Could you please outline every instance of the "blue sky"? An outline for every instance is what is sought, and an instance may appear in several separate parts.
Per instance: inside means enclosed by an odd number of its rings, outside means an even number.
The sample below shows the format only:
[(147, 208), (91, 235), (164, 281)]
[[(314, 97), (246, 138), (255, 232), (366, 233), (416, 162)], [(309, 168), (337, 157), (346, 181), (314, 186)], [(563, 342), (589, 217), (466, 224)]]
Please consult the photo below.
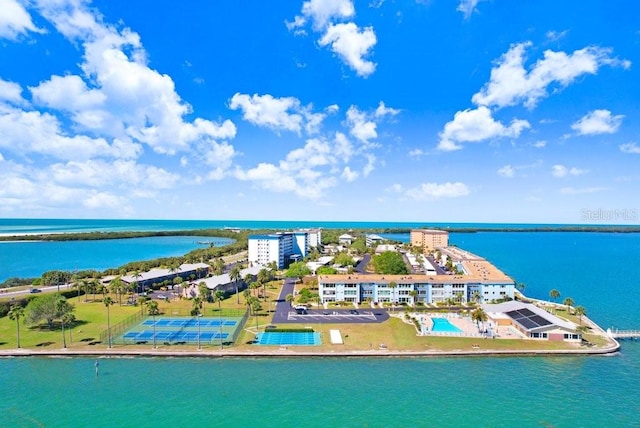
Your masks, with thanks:
[(192, 1), (179, 5), (166, 1), (0, 0), (0, 217), (239, 219), (576, 223), (639, 223), (640, 170), (639, 91), (640, 6), (634, 1), (535, 2), (426, 0)]

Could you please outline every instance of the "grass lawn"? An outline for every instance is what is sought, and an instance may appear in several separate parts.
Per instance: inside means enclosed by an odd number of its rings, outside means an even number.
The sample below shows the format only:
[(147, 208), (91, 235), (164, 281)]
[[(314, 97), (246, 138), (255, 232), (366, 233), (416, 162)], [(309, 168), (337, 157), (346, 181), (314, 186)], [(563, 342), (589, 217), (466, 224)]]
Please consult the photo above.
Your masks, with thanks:
[[(391, 317), (388, 321), (378, 324), (287, 324), (281, 327), (297, 328), (310, 326), (322, 336), (322, 346), (297, 346), (289, 348), (302, 352), (341, 352), (379, 350), (381, 344), (390, 351), (458, 351), (487, 350), (555, 350), (580, 348), (579, 344), (558, 342), (511, 339), (494, 339), (430, 336), (417, 336), (414, 325), (405, 323), (397, 317)], [(84, 302), (84, 297), (68, 299), (75, 307), (75, 315), (78, 321), (71, 330), (72, 342), (67, 328), (67, 346), (71, 349), (106, 349), (106, 343), (91, 343), (99, 341), (100, 334), (107, 329), (107, 311), (101, 300)], [(250, 316), (233, 349), (239, 351), (274, 350), (278, 347), (251, 345), (257, 331), (264, 331), (264, 327), (270, 323), (282, 282), (274, 281), (266, 286), (267, 301), (261, 300), (262, 310), (255, 316)], [(23, 348), (46, 349), (62, 349), (62, 339), (59, 323), (52, 331), (45, 326), (27, 327), (21, 320), (20, 327), (21, 344)], [(224, 314), (233, 312), (239, 317), (246, 309), (244, 298), (231, 295), (224, 301), (204, 304), (203, 316), (217, 316), (219, 306)], [(157, 301), (162, 316), (189, 316), (192, 308), (192, 300), (176, 299), (170, 302)], [(16, 345), (16, 323), (3, 316), (0, 320), (0, 349), (14, 349)], [(110, 307), (111, 326), (142, 310), (140, 306), (121, 306), (116, 303)], [(344, 345), (331, 345), (329, 337), (330, 329), (339, 329), (344, 341)], [(161, 349), (180, 351), (195, 350), (195, 345), (160, 345)], [(607, 339), (595, 334), (587, 334), (586, 339), (600, 347), (607, 345)], [(116, 345), (128, 349), (150, 349), (150, 345)], [(204, 349), (217, 350), (217, 345), (203, 345)], [(573, 321), (571, 315), (560, 314)], [(256, 330), (256, 320), (259, 326)]]

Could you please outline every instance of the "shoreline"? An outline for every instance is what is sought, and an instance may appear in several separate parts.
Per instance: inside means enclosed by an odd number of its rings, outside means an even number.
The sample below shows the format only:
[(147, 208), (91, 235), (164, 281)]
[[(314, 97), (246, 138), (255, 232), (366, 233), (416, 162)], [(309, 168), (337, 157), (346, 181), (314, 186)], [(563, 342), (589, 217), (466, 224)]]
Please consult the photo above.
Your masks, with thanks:
[(94, 357), (107, 358), (130, 357), (151, 357), (174, 358), (182, 357), (193, 358), (197, 357), (208, 358), (318, 358), (322, 357), (343, 358), (415, 358), (464, 357), (543, 357), (566, 356), (611, 356), (617, 354), (620, 349), (620, 344), (615, 339), (611, 339), (615, 344), (607, 348), (595, 349), (541, 350), (506, 350), (440, 351), (394, 351), (384, 350), (321, 352), (304, 352), (287, 349), (270, 350), (255, 352), (227, 351), (190, 351), (120, 350), (49, 350), (43, 351), (28, 349), (17, 349), (0, 351), (0, 358), (15, 357)]

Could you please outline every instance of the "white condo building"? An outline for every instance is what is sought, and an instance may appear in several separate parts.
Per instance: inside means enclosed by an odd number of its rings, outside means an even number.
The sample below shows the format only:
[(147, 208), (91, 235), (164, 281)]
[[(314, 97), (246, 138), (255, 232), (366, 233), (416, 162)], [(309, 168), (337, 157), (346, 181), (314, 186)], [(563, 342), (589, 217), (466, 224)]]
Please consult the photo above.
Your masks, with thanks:
[(290, 263), (304, 259), (308, 255), (310, 247), (314, 247), (318, 245), (321, 239), (321, 233), (319, 228), (315, 230), (290, 232), (258, 235), (250, 235), (248, 238), (248, 262), (256, 264), (267, 265), (273, 262), (277, 263), (278, 269), (286, 268)]

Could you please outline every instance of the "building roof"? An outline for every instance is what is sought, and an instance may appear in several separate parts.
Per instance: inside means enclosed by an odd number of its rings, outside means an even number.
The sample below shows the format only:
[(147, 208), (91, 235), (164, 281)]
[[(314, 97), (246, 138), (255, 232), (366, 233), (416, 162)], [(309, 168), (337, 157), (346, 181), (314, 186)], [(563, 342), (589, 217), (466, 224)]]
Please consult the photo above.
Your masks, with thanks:
[(535, 332), (547, 330), (551, 327), (556, 327), (573, 332), (575, 332), (576, 328), (575, 324), (561, 319), (532, 304), (515, 301), (510, 301), (505, 303), (495, 304), (488, 304), (482, 305), (484, 310), (488, 313), (497, 313), (506, 315), (513, 321), (518, 324), (524, 329), (529, 332)]
[(391, 244), (379, 244), (376, 248), (375, 252), (378, 253), (390, 251), (395, 252), (397, 251), (396, 246)]
[(341, 240), (354, 239), (354, 237), (348, 234), (343, 234), (341, 235), (340, 235), (338, 239)]
[(130, 275), (126, 275), (121, 278), (123, 282), (130, 283), (141, 281), (146, 281), (174, 275), (179, 275), (188, 272), (193, 272), (199, 269), (208, 269), (210, 266), (204, 263), (197, 263), (193, 264), (182, 264), (179, 268), (174, 271), (166, 268), (155, 268), (145, 272), (141, 272), (138, 276)]
[(505, 276), (508, 279), (490, 279), (468, 275), (436, 275), (414, 274), (399, 275), (377, 274), (345, 274), (343, 275), (318, 275), (318, 281), (325, 283), (387, 283), (392, 281), (401, 284), (425, 283), (438, 284), (476, 283), (485, 284), (514, 285), (514, 281)]
[(443, 230), (431, 229), (413, 229), (412, 228), (411, 233), (415, 232), (433, 234), (448, 234), (448, 232)]
[[(229, 273), (225, 273), (220, 275), (216, 275), (198, 280), (194, 281), (197, 284), (204, 282), (208, 289), (214, 289), (219, 286), (228, 284), (232, 283)], [(246, 275), (256, 276), (261, 269), (266, 267), (258, 264), (244, 269), (240, 270), (240, 280), (244, 279)]]
[(250, 235), (249, 234), (248, 239), (279, 239), (281, 235), (277, 234), (258, 234), (256, 235)]

